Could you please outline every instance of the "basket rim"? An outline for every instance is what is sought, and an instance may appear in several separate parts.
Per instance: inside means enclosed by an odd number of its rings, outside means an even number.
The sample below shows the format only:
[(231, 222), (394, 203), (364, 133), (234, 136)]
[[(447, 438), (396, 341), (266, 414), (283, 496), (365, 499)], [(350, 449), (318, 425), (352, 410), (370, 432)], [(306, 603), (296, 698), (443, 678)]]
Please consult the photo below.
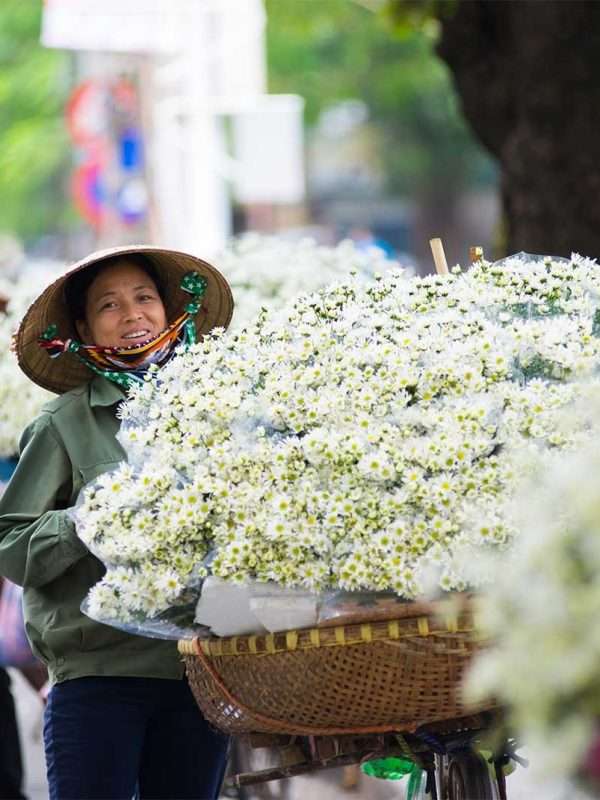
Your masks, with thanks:
[(439, 606), (437, 610), (414, 617), (326, 627), (291, 630), (274, 633), (203, 639), (197, 637), (178, 641), (178, 652), (183, 655), (202, 655), (212, 657), (220, 657), (256, 655), (271, 655), (284, 652), (328, 647), (360, 645), (377, 641), (397, 641), (401, 639), (435, 636), (440, 637), (463, 635), (476, 635), (478, 631), (471, 608), (440, 613)]

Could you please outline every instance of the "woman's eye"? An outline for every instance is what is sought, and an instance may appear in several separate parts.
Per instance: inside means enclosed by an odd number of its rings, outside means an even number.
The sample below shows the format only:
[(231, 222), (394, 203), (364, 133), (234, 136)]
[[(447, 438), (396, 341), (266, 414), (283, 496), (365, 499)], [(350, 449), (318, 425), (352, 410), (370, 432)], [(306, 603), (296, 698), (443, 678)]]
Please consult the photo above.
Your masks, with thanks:
[(116, 303), (114, 301), (110, 301), (100, 306), (100, 311), (102, 311), (106, 309), (116, 307)]

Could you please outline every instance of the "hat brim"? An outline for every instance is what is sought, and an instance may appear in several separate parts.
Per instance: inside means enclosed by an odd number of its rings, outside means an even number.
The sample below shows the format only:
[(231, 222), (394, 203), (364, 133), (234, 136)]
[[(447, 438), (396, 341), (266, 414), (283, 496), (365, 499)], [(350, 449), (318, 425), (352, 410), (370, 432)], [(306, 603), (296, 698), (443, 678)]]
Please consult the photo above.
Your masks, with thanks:
[(24, 373), (38, 385), (55, 393), (61, 394), (90, 381), (94, 374), (72, 353), (65, 353), (53, 360), (38, 344), (39, 337), (51, 324), (57, 324), (59, 338), (77, 338), (66, 303), (64, 290), (66, 282), (75, 274), (105, 260), (135, 254), (144, 255), (155, 269), (160, 279), (167, 320), (171, 323), (182, 311), (191, 298), (180, 286), (183, 276), (190, 271), (198, 272), (208, 280), (201, 311), (195, 317), (197, 335), (200, 337), (216, 327), (227, 327), (231, 319), (234, 305), (230, 286), (222, 274), (213, 266), (200, 258), (180, 251), (148, 246), (137, 245), (109, 249), (96, 252), (78, 262), (43, 291), (30, 307), (23, 318), (16, 335), (16, 350), (18, 362)]

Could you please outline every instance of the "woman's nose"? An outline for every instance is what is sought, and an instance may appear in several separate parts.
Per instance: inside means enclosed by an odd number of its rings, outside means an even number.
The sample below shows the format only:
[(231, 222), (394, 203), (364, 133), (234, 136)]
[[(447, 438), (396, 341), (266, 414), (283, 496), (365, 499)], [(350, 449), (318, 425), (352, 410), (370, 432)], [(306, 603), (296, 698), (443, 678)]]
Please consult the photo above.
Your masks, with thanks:
[(127, 305), (123, 310), (123, 316), (126, 321), (131, 321), (138, 320), (142, 318), (142, 314), (139, 308), (134, 305)]

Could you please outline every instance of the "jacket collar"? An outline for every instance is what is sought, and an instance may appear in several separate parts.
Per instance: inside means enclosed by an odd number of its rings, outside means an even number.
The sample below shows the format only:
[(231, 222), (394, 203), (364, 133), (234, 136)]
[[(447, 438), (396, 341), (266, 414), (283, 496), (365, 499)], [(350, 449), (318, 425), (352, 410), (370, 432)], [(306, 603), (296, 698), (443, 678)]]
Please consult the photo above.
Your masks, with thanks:
[(119, 386), (103, 377), (98, 375), (93, 378), (90, 384), (90, 407), (107, 407), (115, 405), (124, 400), (125, 395)]

